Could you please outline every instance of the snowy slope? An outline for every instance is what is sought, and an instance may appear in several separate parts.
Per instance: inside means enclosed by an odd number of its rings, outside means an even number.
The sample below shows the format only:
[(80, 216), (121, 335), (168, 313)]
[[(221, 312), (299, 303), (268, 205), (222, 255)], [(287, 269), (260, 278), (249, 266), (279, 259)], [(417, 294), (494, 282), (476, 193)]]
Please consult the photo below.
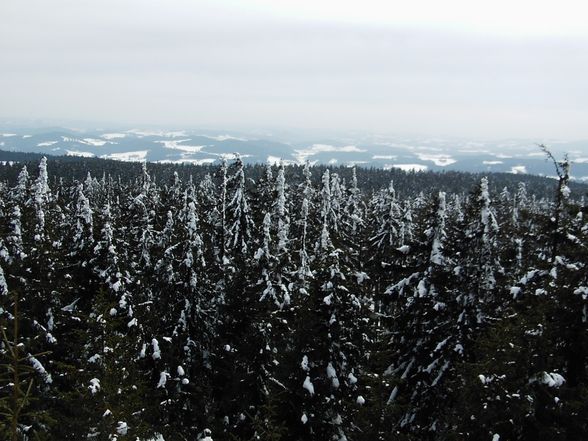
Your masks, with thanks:
[[(545, 158), (533, 140), (476, 141), (476, 140), (378, 136), (353, 136), (344, 138), (302, 137), (233, 134), (218, 132), (145, 130), (138, 129), (77, 131), (65, 129), (28, 129), (0, 128), (0, 150), (48, 153), (46, 154), (105, 158), (128, 161), (148, 161), (174, 163), (208, 164), (233, 158), (235, 153), (239, 153), (245, 162), (270, 162), (303, 163), (307, 161), (336, 165), (356, 165), (389, 169), (393, 168), (418, 171), (433, 171), (454, 170), (476, 172), (486, 171), (536, 174), (549, 176), (553, 174), (553, 167)], [(588, 142), (565, 142), (552, 140), (546, 142), (558, 157), (567, 152), (574, 163), (572, 170), (575, 179), (588, 181)]]

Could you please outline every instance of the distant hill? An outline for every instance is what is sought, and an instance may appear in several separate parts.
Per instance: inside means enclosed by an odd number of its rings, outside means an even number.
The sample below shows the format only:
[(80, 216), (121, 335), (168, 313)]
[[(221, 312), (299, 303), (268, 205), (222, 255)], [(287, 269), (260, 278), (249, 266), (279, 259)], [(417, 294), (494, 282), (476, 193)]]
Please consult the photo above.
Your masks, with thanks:
[[(290, 164), (301, 164), (308, 160), (313, 163), (346, 166), (359, 165), (366, 167), (423, 171), (462, 171), (478, 173), (499, 172), (519, 174), (553, 175), (553, 169), (534, 141), (516, 140), (490, 141), (476, 141), (460, 139), (417, 138), (372, 136), (299, 138), (292, 142), (286, 135), (274, 136), (270, 134), (256, 135), (203, 131), (113, 130), (95, 130), (81, 131), (52, 127), (32, 129), (0, 129), (0, 149), (13, 152), (25, 152), (64, 156), (93, 157), (126, 161), (143, 161), (167, 163), (217, 164), (223, 159), (233, 159), (235, 153), (239, 153), (245, 163), (259, 163), (283, 161)], [(588, 180), (588, 142), (572, 142), (552, 141), (547, 143), (559, 157), (567, 152), (573, 162), (572, 173), (574, 180)]]

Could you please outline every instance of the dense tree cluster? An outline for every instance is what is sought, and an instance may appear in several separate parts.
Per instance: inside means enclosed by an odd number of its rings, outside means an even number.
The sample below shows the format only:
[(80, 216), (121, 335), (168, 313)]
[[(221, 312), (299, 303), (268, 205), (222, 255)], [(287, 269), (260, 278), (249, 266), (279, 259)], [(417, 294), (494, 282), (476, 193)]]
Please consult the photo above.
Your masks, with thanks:
[(581, 196), (569, 191), (567, 162), (559, 163), (555, 197), (534, 197), (521, 182), (495, 192), (496, 184), (483, 176), (469, 192), (416, 192), (389, 181), (382, 189), (366, 190), (353, 168), (344, 178), (335, 168), (267, 166), (253, 175), (238, 157), (233, 163), (207, 168), (195, 178), (173, 173), (158, 181), (145, 164), (135, 176), (100, 174), (74, 180), (66, 162), (50, 177), (45, 158), (34, 169), (19, 167), (18, 175), (0, 184), (0, 317), (2, 328), (0, 387), (1, 439), (104, 440), (146, 440), (161, 435), (167, 440), (578, 440), (588, 438), (588, 211)]

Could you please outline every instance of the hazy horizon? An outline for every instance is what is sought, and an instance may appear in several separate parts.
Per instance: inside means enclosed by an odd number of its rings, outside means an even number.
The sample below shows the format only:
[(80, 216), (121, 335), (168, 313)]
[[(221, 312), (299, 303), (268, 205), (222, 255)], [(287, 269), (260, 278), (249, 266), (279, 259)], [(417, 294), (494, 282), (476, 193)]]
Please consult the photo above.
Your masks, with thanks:
[(36, 0), (0, 5), (0, 54), (4, 64), (0, 72), (0, 115), (2, 119), (72, 121), (183, 128), (205, 127), (232, 130), (295, 130), (403, 134), (498, 139), (502, 138), (579, 140), (588, 138), (588, 89), (584, 84), (588, 69), (588, 31), (581, 21), (583, 4), (571, 0), (553, 9), (547, 3), (523, 1), (511, 6), (503, 0), (479, 9), (462, 0), (439, 4), (425, 1), (399, 6), (371, 0), (365, 2), (255, 1), (158, 1), (44, 2)]

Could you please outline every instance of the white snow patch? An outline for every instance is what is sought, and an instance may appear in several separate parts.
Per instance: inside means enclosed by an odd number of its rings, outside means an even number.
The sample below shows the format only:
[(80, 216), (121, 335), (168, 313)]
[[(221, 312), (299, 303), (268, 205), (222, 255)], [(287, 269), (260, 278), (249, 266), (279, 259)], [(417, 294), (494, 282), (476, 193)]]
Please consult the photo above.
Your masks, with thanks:
[(393, 160), (397, 159), (398, 156), (396, 155), (376, 155), (372, 156), (373, 161), (374, 160)]
[(566, 381), (564, 377), (557, 373), (552, 373), (542, 372), (530, 380), (530, 383), (539, 382), (546, 385), (549, 387), (560, 388)]
[(96, 378), (94, 378), (90, 380), (90, 384), (88, 387), (88, 388), (93, 396), (94, 395), (101, 389), (100, 380)]
[(274, 156), (269, 155), (267, 158), (266, 162), (270, 164), (271, 165), (277, 166), (281, 164), (288, 165), (292, 165), (296, 163), (295, 161), (289, 160), (285, 160), (281, 158)]
[(198, 135), (204, 137), (218, 141), (234, 140), (241, 141), (248, 141), (248, 139), (240, 137), (236, 137), (231, 135), (226, 134), (224, 135), (211, 136), (209, 135)]
[(112, 143), (110, 142), (98, 139), (89, 138), (85, 138), (81, 141), (83, 141), (83, 143), (94, 146), (103, 146), (108, 143)]
[(116, 429), (117, 433), (118, 434), (123, 436), (128, 434), (128, 425), (127, 423), (123, 421), (119, 421)]
[(51, 146), (58, 143), (58, 141), (45, 141), (47, 142), (42, 142), (37, 144), (38, 147)]
[(238, 158), (236, 157), (245, 158), (251, 157), (251, 155), (245, 154), (239, 154), (238, 152), (236, 153), (227, 153), (215, 154), (223, 159), (228, 160), (235, 160)]
[(360, 160), (356, 161), (349, 161), (346, 163), (346, 167), (352, 168), (358, 165), (366, 164), (370, 163), (367, 161), (363, 161)]
[(357, 379), (355, 375), (354, 376), (353, 372), (352, 372), (348, 374), (348, 376), (349, 384), (354, 385), (352, 384), (356, 384), (358, 380)]
[(522, 165), (518, 165), (516, 166), (512, 166), (510, 172), (510, 173), (515, 174), (526, 174), (527, 172), (526, 166)]
[(309, 361), (307, 355), (304, 355), (301, 362), (301, 367), (303, 370), (308, 372), (310, 370), (309, 367)]
[(307, 376), (303, 384), (303, 388), (307, 390), (311, 396), (314, 395), (314, 387), (311, 381), (309, 376)]
[(442, 167), (450, 165), (458, 162), (450, 156), (445, 154), (433, 154), (417, 153), (417, 157), (421, 160), (426, 161), (432, 161), (436, 166), (440, 166)]
[(485, 165), (494, 165), (503, 164), (504, 162), (499, 160), (495, 160), (489, 161), (486, 160), (481, 162)]
[(114, 153), (100, 156), (104, 159), (109, 159), (128, 162), (140, 162), (145, 161), (149, 150), (143, 150), (139, 151), (126, 152), (118, 153)]
[(52, 378), (50, 374), (46, 371), (44, 367), (38, 359), (31, 355), (28, 356), (30, 362), (31, 362), (33, 369), (39, 373), (43, 378), (46, 384), (51, 384), (52, 382)]
[(131, 133), (137, 135), (138, 137), (151, 136), (158, 136), (171, 138), (178, 137), (186, 137), (186, 131), (164, 131), (158, 130), (160, 131), (148, 130), (136, 129), (132, 129), (127, 131), (127, 133)]
[(153, 142), (163, 144), (165, 148), (170, 149), (179, 150), (188, 153), (197, 153), (207, 146), (203, 145), (180, 145), (180, 143), (190, 141), (190, 139), (183, 139), (181, 140), (171, 140), (155, 141)]
[(293, 151), (295, 152), (293, 155), (300, 164), (303, 164), (309, 157), (325, 152), (336, 152), (351, 153), (355, 152), (357, 153), (366, 152), (366, 150), (358, 148), (359, 147), (353, 145), (337, 147), (332, 145), (322, 144), (314, 144), (308, 148), (302, 149), (297, 149)]
[(108, 140), (125, 138), (127, 135), (123, 133), (105, 133), (100, 136), (100, 137)]
[(516, 299), (519, 295), (521, 292), (521, 288), (516, 286), (514, 286), (510, 288), (510, 294)]
[(157, 385), (156, 388), (165, 388), (167, 382), (167, 378), (171, 375), (165, 371), (164, 371), (160, 373), (160, 377)]
[(157, 339), (153, 338), (152, 340), (153, 352), (152, 357), (155, 361), (156, 360), (161, 358), (161, 353), (158, 341)]
[(80, 151), (74, 150), (66, 150), (66, 156), (70, 156), (83, 157), (90, 158), (95, 156), (93, 153), (89, 152)]
[(390, 395), (388, 399), (387, 404), (391, 404), (396, 398), (398, 394), (398, 386), (395, 386)]

